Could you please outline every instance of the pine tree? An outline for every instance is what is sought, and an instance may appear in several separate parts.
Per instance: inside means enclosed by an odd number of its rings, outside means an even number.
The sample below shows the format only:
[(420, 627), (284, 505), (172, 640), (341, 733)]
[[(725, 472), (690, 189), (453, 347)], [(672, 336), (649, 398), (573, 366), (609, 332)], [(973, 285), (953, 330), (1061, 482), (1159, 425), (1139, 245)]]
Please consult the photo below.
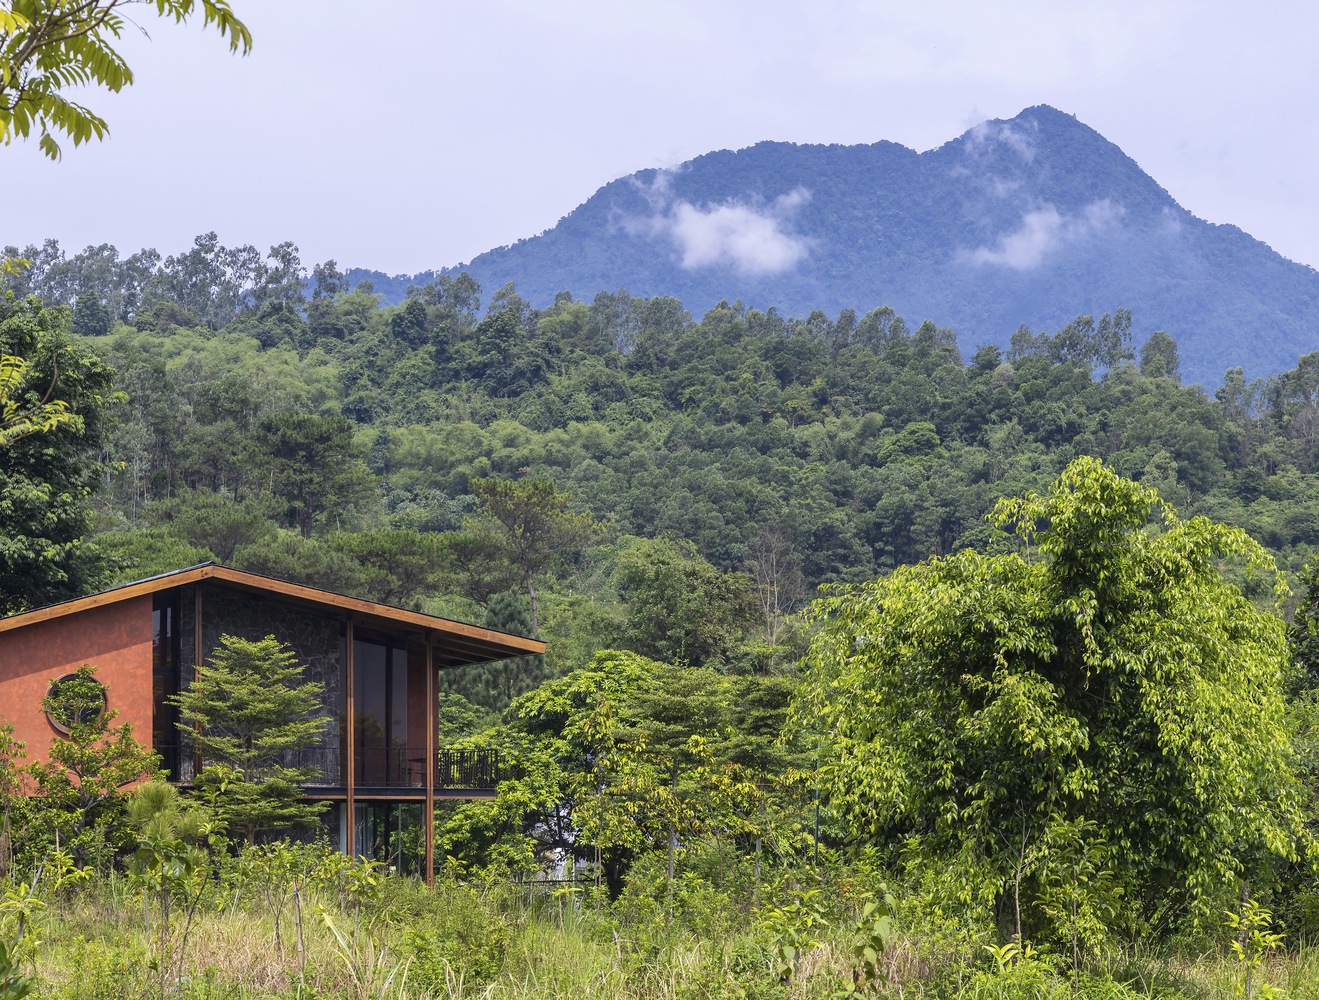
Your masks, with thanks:
[(179, 728), (198, 750), (204, 765), (197, 782), (229, 830), (253, 844), (259, 832), (315, 824), (327, 804), (301, 802), (302, 786), (317, 776), (316, 768), (294, 765), (290, 758), (316, 745), (331, 720), (315, 713), (322, 707), (324, 689), (322, 684), (306, 682), (294, 652), (272, 635), (256, 642), (226, 635), (192, 687), (171, 699), (180, 711)]

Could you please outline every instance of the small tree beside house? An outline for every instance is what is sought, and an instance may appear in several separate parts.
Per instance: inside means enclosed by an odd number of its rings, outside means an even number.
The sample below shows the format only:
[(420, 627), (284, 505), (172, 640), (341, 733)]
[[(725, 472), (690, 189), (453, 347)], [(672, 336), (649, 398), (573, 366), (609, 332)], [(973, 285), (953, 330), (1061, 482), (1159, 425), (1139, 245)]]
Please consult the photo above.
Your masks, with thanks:
[(85, 663), (72, 674), (53, 680), (41, 707), (58, 734), (51, 741), (46, 760), (28, 765), (36, 797), (34, 805), (41, 813), (40, 831), (27, 830), (28, 840), (40, 835), (59, 836), (61, 847), (71, 852), (75, 864), (80, 866), (101, 853), (122, 825), (122, 812), (128, 786), (157, 772), (159, 757), (149, 748), (136, 741), (132, 724), (112, 725), (119, 713), (108, 707), (106, 689), (96, 677), (96, 668)]

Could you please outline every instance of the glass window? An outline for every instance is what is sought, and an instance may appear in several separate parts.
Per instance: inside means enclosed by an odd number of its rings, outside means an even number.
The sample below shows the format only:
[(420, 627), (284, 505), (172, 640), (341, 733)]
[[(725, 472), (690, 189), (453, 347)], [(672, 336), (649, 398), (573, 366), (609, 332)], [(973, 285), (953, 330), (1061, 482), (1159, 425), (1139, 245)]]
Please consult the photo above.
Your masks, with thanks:
[(413, 751), (408, 744), (408, 678), (406, 645), (394, 641), (367, 638), (354, 640), (355, 752), (358, 784), (379, 787), (420, 784), (415, 778), (424, 775), (422, 756), (425, 750)]
[(155, 594), (153, 605), (152, 679), (153, 685), (152, 746), (162, 756), (162, 763), (171, 781), (179, 778), (180, 753), (179, 748), (178, 711), (168, 700), (181, 689), (180, 660), (179, 608), (177, 591)]

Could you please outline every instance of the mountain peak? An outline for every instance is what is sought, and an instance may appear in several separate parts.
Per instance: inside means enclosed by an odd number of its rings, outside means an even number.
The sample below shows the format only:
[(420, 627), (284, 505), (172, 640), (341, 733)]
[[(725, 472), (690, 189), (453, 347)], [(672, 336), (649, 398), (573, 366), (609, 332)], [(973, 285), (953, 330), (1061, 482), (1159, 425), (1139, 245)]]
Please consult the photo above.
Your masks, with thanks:
[[(1118, 147), (1072, 114), (1039, 104), (1009, 119), (988, 120), (924, 154), (888, 141), (849, 146), (762, 142), (737, 151), (711, 152), (670, 170), (647, 170), (614, 180), (542, 235), (480, 255), (467, 268), (488, 292), (510, 281), (536, 305), (548, 305), (563, 289), (587, 300), (603, 290), (676, 297), (697, 314), (725, 298), (794, 315), (891, 306), (914, 324), (928, 317), (955, 330), (964, 349), (991, 341), (1005, 346), (1019, 325), (1058, 330), (1075, 316), (1131, 308), (1137, 331), (1165, 330), (1179, 342), (1186, 375), (1215, 382), (1229, 366), (1276, 372), (1292, 366), (1319, 322), (1319, 273), (1282, 259), (1262, 243), (1195, 219)], [(1240, 330), (1259, 331), (1248, 344)]]

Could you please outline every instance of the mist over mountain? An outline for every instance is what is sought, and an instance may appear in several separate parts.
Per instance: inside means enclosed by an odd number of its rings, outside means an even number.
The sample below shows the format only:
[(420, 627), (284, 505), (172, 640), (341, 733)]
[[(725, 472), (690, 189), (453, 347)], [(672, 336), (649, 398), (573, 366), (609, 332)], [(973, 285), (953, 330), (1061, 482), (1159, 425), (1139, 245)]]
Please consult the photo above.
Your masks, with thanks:
[[(965, 353), (984, 342), (1006, 345), (1019, 325), (1053, 331), (1076, 316), (1131, 308), (1138, 341), (1160, 329), (1178, 341), (1186, 378), (1218, 384), (1227, 368), (1241, 366), (1252, 376), (1286, 369), (1315, 346), (1319, 322), (1319, 271), (1284, 258), (1235, 226), (1206, 223), (1182, 207), (1121, 149), (1070, 115), (1038, 105), (1009, 120), (986, 121), (938, 148), (921, 154), (891, 141), (852, 146), (764, 142), (745, 149), (707, 153), (671, 170), (645, 170), (610, 182), (546, 233), (486, 252), (459, 268), (477, 277), (487, 297), (510, 280), (535, 305), (548, 305), (560, 290), (588, 300), (601, 290), (676, 296), (696, 316), (723, 299), (793, 315), (890, 306), (914, 325), (927, 318), (954, 330)], [(432, 276), (394, 277), (358, 270), (350, 278), (371, 277), (388, 301), (400, 301), (408, 283)]]

